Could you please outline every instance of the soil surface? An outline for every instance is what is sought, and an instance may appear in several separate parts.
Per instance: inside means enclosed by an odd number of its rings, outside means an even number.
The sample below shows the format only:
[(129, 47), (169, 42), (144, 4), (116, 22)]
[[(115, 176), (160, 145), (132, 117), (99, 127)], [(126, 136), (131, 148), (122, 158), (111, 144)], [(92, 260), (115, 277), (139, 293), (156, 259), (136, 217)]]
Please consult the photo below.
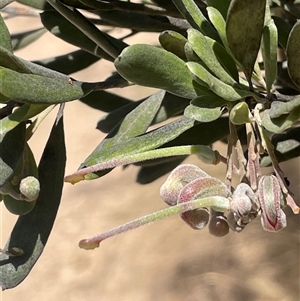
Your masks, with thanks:
[[(96, 301), (100, 300), (115, 301), (196, 301), (200, 300), (213, 301), (299, 301), (299, 216), (294, 216), (288, 207), (285, 211), (288, 216), (288, 227), (276, 234), (263, 231), (259, 218), (253, 222), (240, 234), (231, 233), (222, 239), (209, 235), (208, 230), (195, 231), (191, 229), (176, 216), (110, 239), (104, 242), (101, 247), (92, 251), (85, 251), (78, 247), (79, 240), (102, 232), (130, 220), (166, 207), (159, 195), (159, 189), (167, 175), (148, 185), (140, 185), (135, 182), (138, 170), (137, 166), (130, 166), (126, 169), (116, 168), (106, 176), (95, 181), (81, 182), (75, 185), (65, 184), (61, 205), (54, 227), (44, 252), (27, 279), (17, 287), (2, 293), (2, 300), (7, 301), (23, 300), (37, 301), (41, 300)], [(77, 101), (65, 104), (65, 128), (68, 160), (66, 174), (72, 173), (106, 135), (96, 129), (97, 122), (104, 114)], [(50, 57), (75, 50), (76, 48), (47, 33), (34, 44), (15, 53), (22, 58), (33, 60)], [(112, 63), (102, 61), (78, 73), (72, 75), (76, 80), (97, 81), (105, 79), (113, 69)], [(57, 111), (47, 117), (30, 142), (38, 161), (41, 155)], [(41, 27), (39, 17), (18, 17), (7, 21), (11, 33)], [(292, 160), (282, 165), (299, 204), (299, 160)], [(4, 246), (17, 217), (12, 215), (1, 205), (2, 214), (1, 218), (2, 236), (1, 246)], [(141, 87), (132, 87), (113, 91), (132, 99), (138, 99), (151, 94), (155, 90)], [(199, 164), (213, 176), (223, 179), (225, 171), (224, 167)], [(141, 35), (127, 43), (157, 43), (157, 34)], [(195, 158), (189, 157), (186, 162), (200, 164)], [(115, 30), (114, 35), (121, 35), (121, 31)], [(221, 145), (221, 152), (225, 154), (225, 148)]]

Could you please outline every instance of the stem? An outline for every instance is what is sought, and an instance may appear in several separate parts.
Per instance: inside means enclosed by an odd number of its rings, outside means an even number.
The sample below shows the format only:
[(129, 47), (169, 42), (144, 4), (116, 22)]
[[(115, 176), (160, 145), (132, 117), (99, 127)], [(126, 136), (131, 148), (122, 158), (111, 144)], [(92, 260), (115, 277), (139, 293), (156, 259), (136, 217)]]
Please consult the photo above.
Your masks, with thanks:
[(165, 148), (161, 148), (148, 151), (140, 153), (129, 154), (121, 157), (116, 157), (108, 160), (82, 169), (72, 174), (65, 177), (65, 182), (69, 182), (73, 184), (85, 179), (85, 175), (102, 170), (113, 168), (117, 166), (120, 166), (134, 163), (154, 159), (175, 156), (189, 155), (194, 154), (198, 156), (201, 160), (201, 153), (198, 151), (204, 150), (205, 153), (206, 148), (202, 148), (197, 145), (190, 145), (186, 146), (178, 146)]
[(179, 204), (153, 213), (139, 218), (114, 228), (108, 231), (90, 238), (81, 240), (79, 243), (79, 247), (85, 249), (93, 249), (99, 246), (100, 242), (106, 239), (114, 236), (131, 230), (139, 227), (165, 218), (170, 216), (191, 210), (204, 207), (213, 207), (213, 209), (219, 212), (223, 212), (230, 209), (230, 201), (226, 198), (219, 196), (215, 196), (202, 199), (198, 199), (184, 203)]

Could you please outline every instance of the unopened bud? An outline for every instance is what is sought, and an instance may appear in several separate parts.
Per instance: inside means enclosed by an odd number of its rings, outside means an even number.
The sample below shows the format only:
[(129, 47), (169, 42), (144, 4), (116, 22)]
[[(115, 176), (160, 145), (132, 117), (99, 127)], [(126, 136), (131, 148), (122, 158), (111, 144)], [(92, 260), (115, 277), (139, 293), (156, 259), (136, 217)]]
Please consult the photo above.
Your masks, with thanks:
[(30, 202), (34, 201), (38, 198), (40, 190), (40, 184), (38, 180), (34, 177), (33, 176), (29, 176), (21, 180), (19, 188), (21, 193), (24, 197), (24, 199), (25, 201)]
[(260, 180), (258, 184), (258, 196), (261, 207), (261, 222), (264, 230), (269, 231), (275, 232), (279, 231), (285, 227), (286, 227), (286, 216), (284, 212), (281, 207), (284, 203), (284, 199), (278, 179), (272, 175), (266, 175), (268, 176), (263, 176)]
[(162, 198), (168, 205), (173, 206), (177, 204), (177, 200), (181, 190), (185, 185), (194, 180), (198, 178), (206, 177), (210, 177), (209, 175), (197, 166), (190, 164), (183, 164), (175, 168), (170, 174), (165, 182), (160, 189), (160, 194)]

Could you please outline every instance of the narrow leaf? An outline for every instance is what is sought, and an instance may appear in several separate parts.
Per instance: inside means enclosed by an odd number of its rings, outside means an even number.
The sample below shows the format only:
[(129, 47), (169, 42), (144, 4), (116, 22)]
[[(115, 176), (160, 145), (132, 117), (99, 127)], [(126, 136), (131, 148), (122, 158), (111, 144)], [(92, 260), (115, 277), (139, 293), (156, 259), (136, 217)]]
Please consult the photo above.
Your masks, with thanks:
[(284, 114), (288, 114), (294, 110), (298, 107), (300, 107), (300, 96), (296, 96), (296, 97), (292, 99), (287, 102), (273, 101), (269, 112), (270, 118), (276, 118)]
[(166, 125), (140, 136), (129, 139), (123, 142), (123, 141), (117, 144), (110, 145), (110, 147), (102, 148), (98, 147), (89, 157), (84, 163), (82, 167), (88, 166), (87, 168), (81, 169), (65, 178), (65, 182), (75, 183), (84, 180), (94, 179), (95, 175), (89, 173), (97, 172), (97, 164), (106, 162), (113, 159), (116, 166), (119, 159), (129, 154), (141, 153), (149, 150), (153, 150), (159, 147), (165, 143), (172, 140), (194, 125), (194, 120), (187, 118), (182, 118)]
[(199, 8), (193, 0), (172, 0), (173, 2), (176, 6), (179, 11), (183, 16), (191, 25), (194, 28), (200, 30), (203, 34), (208, 36), (218, 41), (220, 39), (216, 31), (209, 21), (208, 21)]
[(1, 137), (0, 148), (0, 187), (11, 177), (16, 166), (23, 152), (25, 144), (26, 130), (26, 126), (25, 122), (24, 122), (17, 125), (14, 129), (10, 131), (5, 135), (3, 139)]
[(233, 55), (240, 64), (243, 71), (249, 83), (250, 87), (252, 86), (251, 79), (256, 59), (259, 51), (264, 22), (265, 14), (266, 0), (232, 0), (228, 12), (226, 24), (226, 34), (229, 47)]
[(300, 21), (298, 21), (294, 26), (291, 31), (288, 40), (287, 51), (287, 57), (288, 71), (291, 78), (298, 88), (299, 90), (300, 88)]
[(168, 30), (163, 32), (159, 35), (159, 41), (161, 45), (164, 49), (173, 53), (183, 60), (186, 60), (185, 49), (184, 51), (185, 44), (188, 40), (183, 36), (177, 32), (171, 31), (172, 30)]
[(232, 85), (236, 84), (236, 81), (224, 70), (222, 66), (219, 62), (213, 50), (208, 43), (204, 35), (198, 31), (194, 29), (190, 29), (188, 32), (188, 41), (194, 51), (205, 64), (212, 72), (217, 77), (222, 81), (227, 84)]
[(34, 105), (26, 104), (14, 110), (11, 114), (0, 120), (0, 140), (1, 142), (6, 133), (10, 131), (16, 127), (19, 124), (24, 121), (26, 122), (29, 119), (35, 116), (44, 110), (49, 106), (47, 105)]
[(291, 111), (290, 113), (282, 115), (276, 118), (270, 118), (270, 113), (269, 109), (264, 111), (264, 113), (262, 119), (262, 125), (269, 131), (273, 133), (281, 133), (292, 126), (297, 122), (299, 122), (300, 118), (300, 108), (298, 105), (298, 107)]
[(24, 252), (22, 256), (10, 257), (5, 254), (0, 254), (0, 275), (1, 273), (0, 283), (3, 290), (15, 287), (19, 284), (26, 278), (41, 255), (46, 244), (54, 223), (60, 202), (62, 191), (66, 157), (63, 127), (62, 117), (53, 127), (38, 168), (39, 174), (39, 178), (41, 185), (41, 191), (35, 207), (31, 212), (26, 215), (19, 217), (13, 229), (10, 237), (5, 247), (6, 251), (16, 247)]
[(244, 90), (230, 86), (224, 83), (215, 77), (207, 70), (199, 64), (194, 62), (187, 62), (187, 66), (195, 78), (195, 80), (209, 88), (214, 93), (222, 98), (227, 101), (236, 101), (249, 96), (255, 95), (250, 91)]
[[(13, 52), (10, 35), (9, 31), (7, 27), (1, 14), (0, 15), (0, 46), (8, 50), (9, 52)], [(2, 8), (2, 4), (0, 4), (0, 8)], [(5, 7), (5, 2), (4, 5)]]
[(215, 0), (207, 0), (207, 5), (210, 7), (212, 7), (219, 11), (224, 19), (226, 19), (228, 10), (231, 0), (221, 0), (223, 1)]
[(79, 30), (77, 27), (72, 24), (57, 12), (52, 10), (48, 10), (41, 13), (41, 20), (44, 26), (54, 35), (63, 40), (84, 50), (92, 54), (109, 61), (113, 61), (113, 58), (103, 50), (93, 41)]

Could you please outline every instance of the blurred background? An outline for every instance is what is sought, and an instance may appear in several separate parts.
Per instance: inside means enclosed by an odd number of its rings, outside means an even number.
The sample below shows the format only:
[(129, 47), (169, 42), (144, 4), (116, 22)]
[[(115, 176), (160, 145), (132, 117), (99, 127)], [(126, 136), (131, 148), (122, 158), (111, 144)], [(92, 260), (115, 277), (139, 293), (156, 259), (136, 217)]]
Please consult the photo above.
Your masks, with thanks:
[[(200, 300), (213, 301), (223, 300), (240, 301), (300, 301), (300, 253), (299, 232), (300, 217), (292, 214), (291, 210), (287, 207), (288, 227), (276, 234), (263, 231), (259, 218), (253, 222), (240, 234), (231, 233), (223, 238), (217, 238), (209, 235), (208, 230), (195, 231), (190, 228), (176, 216), (115, 237), (103, 242), (100, 248), (90, 251), (79, 249), (78, 244), (79, 240), (100, 233), (125, 222), (166, 207), (159, 195), (159, 189), (167, 175), (146, 186), (135, 183), (138, 168), (130, 165), (127, 169), (117, 168), (103, 178), (93, 181), (65, 185), (61, 204), (56, 221), (44, 252), (27, 279), (16, 288), (2, 292), (2, 301), (26, 300), (35, 301), (41, 300), (96, 301), (100, 300), (119, 301), (150, 301), (154, 300), (175, 301), (179, 300), (192, 301)], [(65, 113), (65, 125), (67, 156), (66, 175), (74, 172), (83, 161), (106, 135), (96, 129), (97, 122), (104, 114), (78, 101), (74, 101), (66, 104)], [(34, 44), (24, 49), (17, 51), (16, 55), (29, 60), (43, 59), (70, 52), (76, 48), (47, 33)], [(101, 61), (78, 73), (71, 75), (74, 79), (88, 81), (102, 81), (114, 70), (112, 64), (106, 61)], [(57, 111), (48, 116), (30, 142), (38, 162), (46, 142)], [(296, 202), (300, 203), (299, 189), (300, 161), (296, 158), (282, 165), (294, 193)], [(42, 27), (38, 16), (30, 17), (21, 16), (7, 20), (7, 24), (11, 33)], [(1, 246), (4, 246), (17, 217), (9, 214), (1, 203)], [(152, 94), (155, 90), (136, 86), (112, 91), (135, 100)], [(184, 162), (197, 164), (211, 175), (224, 179), (225, 167), (204, 165), (191, 156)], [(137, 43), (158, 44), (157, 34), (145, 34), (126, 40), (128, 44)], [(218, 149), (225, 155), (225, 145), (217, 145)], [(114, 36), (123, 35), (120, 30), (114, 29)]]

